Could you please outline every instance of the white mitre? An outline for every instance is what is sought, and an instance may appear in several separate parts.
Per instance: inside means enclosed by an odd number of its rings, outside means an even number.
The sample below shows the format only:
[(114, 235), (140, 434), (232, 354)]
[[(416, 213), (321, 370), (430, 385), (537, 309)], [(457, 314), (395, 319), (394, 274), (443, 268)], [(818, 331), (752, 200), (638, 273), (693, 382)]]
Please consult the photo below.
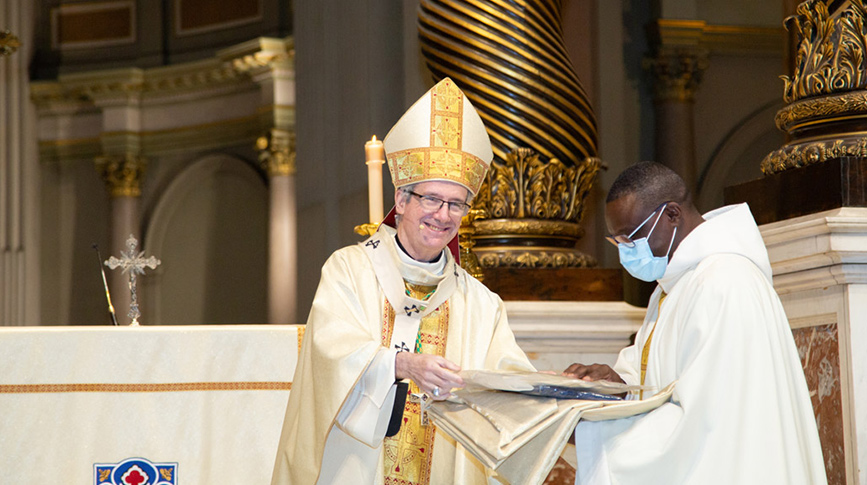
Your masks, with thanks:
[(439, 180), (454, 182), (466, 187), (473, 195), (477, 194), (493, 157), (490, 139), (482, 120), (468, 99), (450, 78), (444, 78), (413, 104), (393, 127), (383, 141), (392, 178), (395, 188), (414, 183)]

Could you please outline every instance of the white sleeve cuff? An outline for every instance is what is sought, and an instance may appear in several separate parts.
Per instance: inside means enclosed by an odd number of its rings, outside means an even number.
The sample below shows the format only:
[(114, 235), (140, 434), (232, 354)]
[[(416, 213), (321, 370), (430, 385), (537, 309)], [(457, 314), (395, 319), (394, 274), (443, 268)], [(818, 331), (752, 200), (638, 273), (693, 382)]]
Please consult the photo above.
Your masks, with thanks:
[(375, 356), (353, 389), (337, 416), (337, 423), (344, 432), (356, 439), (374, 448), (380, 446), (387, 430), (393, 407), (396, 389), (395, 380), (395, 360), (396, 350), (383, 348)]

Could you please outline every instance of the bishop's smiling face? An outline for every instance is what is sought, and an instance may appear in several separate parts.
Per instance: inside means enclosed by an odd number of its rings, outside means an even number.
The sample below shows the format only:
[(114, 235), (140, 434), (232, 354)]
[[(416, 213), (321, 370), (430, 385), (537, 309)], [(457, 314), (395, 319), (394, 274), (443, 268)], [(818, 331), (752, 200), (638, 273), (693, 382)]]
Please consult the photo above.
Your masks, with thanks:
[[(462, 216), (449, 212), (449, 204), (443, 204), (437, 211), (429, 211), (424, 209), (418, 196), (407, 195), (404, 191), (397, 191), (395, 195), (395, 208), (400, 217), (397, 229), (398, 238), (410, 256), (419, 261), (430, 261), (436, 258), (458, 232)], [(450, 202), (466, 202), (470, 192), (464, 187), (456, 183), (443, 181), (421, 182), (413, 187), (413, 192), (421, 196), (429, 196)]]

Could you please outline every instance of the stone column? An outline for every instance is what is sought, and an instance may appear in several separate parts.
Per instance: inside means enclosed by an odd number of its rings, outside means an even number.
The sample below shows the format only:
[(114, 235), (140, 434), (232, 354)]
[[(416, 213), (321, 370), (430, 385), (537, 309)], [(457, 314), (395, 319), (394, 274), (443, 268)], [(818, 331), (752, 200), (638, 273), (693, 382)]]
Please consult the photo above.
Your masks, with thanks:
[(8, 0), (0, 3), (0, 325), (36, 325), (40, 318), (39, 242), (39, 180), (33, 105), (28, 102), (30, 87), (28, 68), (33, 52), (33, 2), (22, 0)]
[(269, 323), (289, 324), (296, 323), (297, 313), (297, 232), (295, 143), (294, 134), (284, 130), (272, 129), (270, 135), (259, 138), (257, 145), (260, 160), (268, 174), (270, 182), (269, 221), (268, 314)]
[(221, 56), (239, 72), (249, 76), (259, 86), (261, 122), (266, 135), (256, 140), (259, 159), (270, 180), (268, 299), (268, 323), (288, 324), (297, 323), (297, 221), (295, 175), (295, 100), (294, 45), (292, 39), (276, 39), (263, 37), (221, 52)]
[(703, 73), (708, 63), (708, 51), (699, 45), (704, 26), (704, 22), (659, 20), (650, 28), (652, 54), (645, 59), (644, 67), (652, 74), (656, 125), (655, 136), (655, 160), (669, 167), (683, 178), (691, 192), (695, 193), (698, 172), (696, 164), (694, 120), (694, 98)]
[[(104, 260), (111, 256), (119, 257), (122, 251), (127, 251), (126, 240), (132, 235), (141, 242), (139, 223), (139, 205), (141, 194), (141, 184), (146, 166), (145, 158), (127, 153), (126, 155), (100, 156), (96, 161), (96, 167), (105, 182), (111, 201), (110, 243), (109, 254), (103, 253)], [(130, 308), (131, 296), (128, 284), (129, 280), (128, 275), (106, 269), (112, 301), (119, 325), (129, 324), (131, 320), (127, 314)]]

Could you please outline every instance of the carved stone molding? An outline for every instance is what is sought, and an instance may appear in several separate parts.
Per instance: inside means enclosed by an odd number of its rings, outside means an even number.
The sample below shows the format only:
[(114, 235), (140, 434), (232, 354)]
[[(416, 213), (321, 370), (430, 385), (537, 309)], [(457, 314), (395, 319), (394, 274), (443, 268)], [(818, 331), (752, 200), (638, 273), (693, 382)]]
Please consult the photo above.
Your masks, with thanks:
[(660, 47), (653, 55), (645, 58), (642, 65), (653, 77), (654, 98), (657, 102), (664, 101), (693, 102), (704, 71), (708, 66), (708, 53), (707, 49), (695, 47)]
[(256, 147), (259, 152), (259, 161), (263, 169), (272, 177), (294, 175), (296, 170), (295, 134), (285, 130), (272, 129), (269, 134), (258, 138), (256, 143)]
[(219, 52), (216, 58), (181, 64), (144, 69), (131, 68), (108, 70), (61, 75), (57, 81), (45, 81), (32, 83), (31, 97), (38, 107), (48, 106), (53, 103), (88, 100), (125, 99), (131, 97), (168, 97), (194, 91), (242, 87), (251, 83), (250, 77), (257, 69), (292, 68), (294, 60), (294, 45), (291, 38), (283, 39), (259, 38)]
[(264, 69), (281, 68), (289, 68), (293, 67), (295, 52), (293, 38), (281, 39), (261, 38), (219, 52), (219, 56), (232, 66), (239, 73), (255, 73)]
[(707, 50), (711, 54), (770, 55), (779, 56), (785, 48), (786, 31), (781, 27), (762, 27), (739, 25), (717, 25), (698, 20), (659, 18), (648, 25), (648, 34), (650, 45), (671, 48), (698, 48)]
[(123, 154), (125, 155), (103, 156), (96, 158), (96, 168), (104, 180), (111, 198), (126, 197), (141, 197), (141, 185), (146, 167), (146, 161), (144, 157), (132, 154)]
[(112, 100), (135, 100), (143, 97), (164, 96), (172, 96), (187, 92), (235, 86), (250, 82), (245, 76), (237, 71), (231, 65), (211, 60), (182, 65), (156, 68), (146, 70), (134, 68), (63, 75), (55, 82), (35, 82), (31, 91), (31, 97), (37, 106), (43, 108), (62, 102), (72, 102), (89, 101), (100, 103)]

